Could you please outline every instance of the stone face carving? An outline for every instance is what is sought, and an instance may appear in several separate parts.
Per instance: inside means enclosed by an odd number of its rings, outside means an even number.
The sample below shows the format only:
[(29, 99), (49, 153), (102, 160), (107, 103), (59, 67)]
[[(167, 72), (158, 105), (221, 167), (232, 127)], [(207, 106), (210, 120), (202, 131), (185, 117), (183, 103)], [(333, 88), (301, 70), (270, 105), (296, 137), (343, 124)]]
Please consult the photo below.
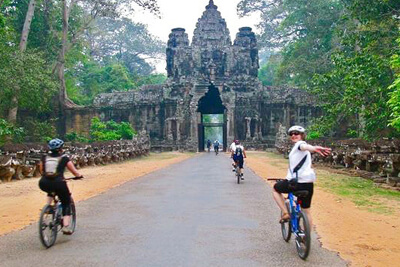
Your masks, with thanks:
[(166, 51), (167, 73), (168, 78), (163, 85), (146, 85), (135, 91), (101, 94), (96, 98), (92, 107), (80, 108), (70, 108), (67, 112), (67, 131), (79, 130), (88, 132), (89, 125), (78, 125), (80, 121), (90, 122), (90, 117), (99, 116), (105, 120), (129, 121), (136, 130), (145, 130), (149, 133), (153, 149), (162, 150), (198, 150), (201, 136), (201, 114), (216, 112), (224, 115), (225, 146), (235, 139), (243, 140), (246, 146), (257, 148), (274, 147), (275, 137), (280, 124), (286, 127), (297, 123), (307, 127), (313, 118), (321, 115), (311, 96), (301, 90), (287, 87), (266, 87), (261, 84), (257, 77), (259, 67), (257, 41), (254, 33), (250, 27), (241, 27), (233, 42), (225, 22), (213, 1), (209, 1), (202, 15), (198, 20), (191, 44), (184, 28), (174, 28), (169, 35)]

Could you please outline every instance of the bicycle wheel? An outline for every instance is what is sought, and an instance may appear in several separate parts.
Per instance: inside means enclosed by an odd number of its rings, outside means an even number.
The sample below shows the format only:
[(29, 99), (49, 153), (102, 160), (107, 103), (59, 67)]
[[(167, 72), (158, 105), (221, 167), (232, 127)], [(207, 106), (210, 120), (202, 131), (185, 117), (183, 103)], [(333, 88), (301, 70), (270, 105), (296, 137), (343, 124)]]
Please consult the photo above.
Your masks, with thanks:
[(55, 242), (57, 237), (57, 230), (58, 226), (56, 222), (56, 217), (54, 209), (51, 205), (45, 205), (41, 212), (40, 216), (39, 225), (39, 234), (40, 240), (43, 246), (47, 248), (51, 247)]
[[(281, 230), (283, 239), (288, 243), (291, 237), (292, 229), (291, 230), (292, 226), (291, 220), (281, 223)], [(290, 215), (291, 213), (291, 211), (290, 206), (288, 200), (287, 202), (286, 200), (285, 205), (289, 213)], [(283, 216), (283, 212), (281, 212), (281, 216)]]
[(297, 236), (295, 241), (296, 245), (296, 247), (299, 257), (304, 260), (308, 257), (310, 250), (311, 243), (311, 239), (309, 221), (306, 214), (305, 213), (301, 211), (299, 214), (298, 223), (298, 231)]
[(72, 232), (72, 234), (75, 230), (76, 226), (76, 211), (75, 204), (71, 196), (71, 214), (70, 229)]

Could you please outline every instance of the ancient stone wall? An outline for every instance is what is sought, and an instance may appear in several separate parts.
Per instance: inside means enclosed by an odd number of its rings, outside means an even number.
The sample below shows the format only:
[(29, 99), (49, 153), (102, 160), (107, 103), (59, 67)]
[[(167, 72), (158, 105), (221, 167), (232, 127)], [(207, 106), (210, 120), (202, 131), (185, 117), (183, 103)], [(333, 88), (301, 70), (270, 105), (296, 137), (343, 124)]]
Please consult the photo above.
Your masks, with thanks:
[[(114, 162), (118, 162), (129, 159), (148, 154), (150, 150), (150, 138), (146, 134), (142, 134), (130, 140), (110, 141), (90, 143), (86, 144), (80, 143), (65, 143), (64, 148), (65, 154), (69, 156), (72, 161), (78, 169), (87, 166), (105, 165)], [(0, 182), (9, 182), (12, 180), (21, 180), (25, 178), (37, 177), (40, 176), (39, 169), (39, 165), (42, 155), (47, 153), (48, 150), (46, 144), (33, 144), (17, 145), (6, 145), (0, 149)]]

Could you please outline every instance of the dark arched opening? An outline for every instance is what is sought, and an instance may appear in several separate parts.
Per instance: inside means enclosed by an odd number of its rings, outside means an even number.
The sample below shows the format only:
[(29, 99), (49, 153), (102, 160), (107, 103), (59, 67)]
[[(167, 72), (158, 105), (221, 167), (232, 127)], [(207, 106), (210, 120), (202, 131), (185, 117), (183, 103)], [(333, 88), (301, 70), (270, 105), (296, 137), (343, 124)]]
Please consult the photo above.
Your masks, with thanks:
[(227, 136), (226, 134), (227, 130), (226, 121), (226, 109), (222, 102), (219, 91), (214, 85), (210, 85), (206, 94), (199, 100), (198, 104), (198, 108), (197, 112), (201, 112), (201, 121), (198, 127), (198, 137), (199, 151), (204, 151), (207, 139), (211, 140), (212, 142), (217, 139), (222, 146), (222, 150), (226, 151)]

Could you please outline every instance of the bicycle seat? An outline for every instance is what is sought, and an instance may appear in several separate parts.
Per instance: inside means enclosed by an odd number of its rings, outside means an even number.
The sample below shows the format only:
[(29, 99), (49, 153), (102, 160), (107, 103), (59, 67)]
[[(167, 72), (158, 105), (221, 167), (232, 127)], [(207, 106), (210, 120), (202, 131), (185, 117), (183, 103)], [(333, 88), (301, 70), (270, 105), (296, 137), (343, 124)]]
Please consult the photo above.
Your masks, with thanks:
[(297, 191), (293, 192), (293, 196), (294, 195), (297, 197), (305, 197), (307, 196), (309, 192), (305, 190), (299, 190), (301, 191)]

